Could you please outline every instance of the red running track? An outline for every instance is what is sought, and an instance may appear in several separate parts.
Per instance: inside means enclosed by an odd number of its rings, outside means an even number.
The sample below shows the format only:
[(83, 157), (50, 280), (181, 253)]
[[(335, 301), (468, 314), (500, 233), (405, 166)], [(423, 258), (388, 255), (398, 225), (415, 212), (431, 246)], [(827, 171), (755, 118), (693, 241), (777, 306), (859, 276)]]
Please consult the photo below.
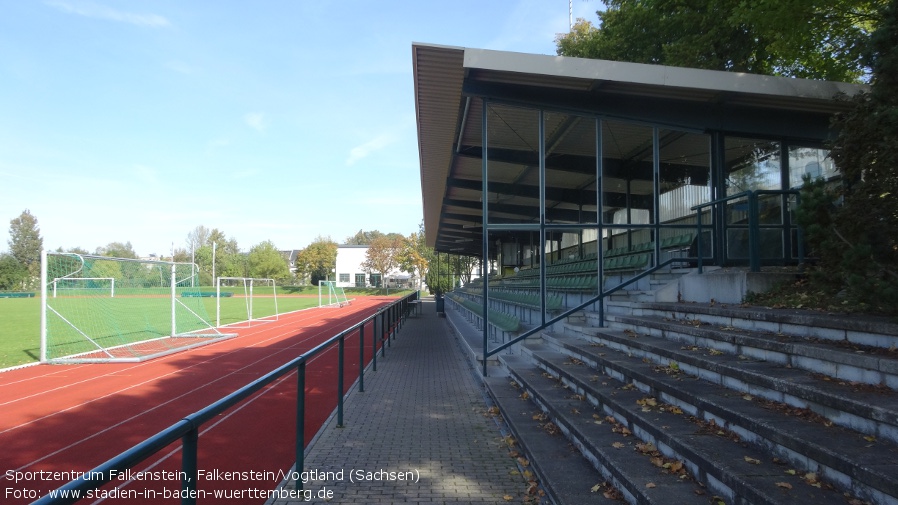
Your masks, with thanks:
[[(278, 321), (236, 330), (238, 337), (136, 364), (39, 365), (0, 373), (0, 503), (26, 504), (67, 482), (72, 473), (88, 471), (127, 449), (289, 361), (345, 329), (359, 323), (395, 298), (363, 297), (342, 308), (311, 309), (280, 316)], [(264, 504), (264, 492), (274, 489), (294, 461), (296, 413), (296, 372), (289, 374), (200, 428), (198, 461), (201, 474), (198, 486), (198, 503)], [(179, 498), (168, 496), (180, 489), (179, 476), (166, 473), (181, 471), (180, 444), (174, 444), (133, 471), (145, 470), (147, 479), (123, 479), (106, 485), (101, 494), (81, 503), (179, 503)], [(307, 363), (305, 437), (307, 444), (337, 405), (337, 345)], [(347, 391), (359, 375), (359, 332), (353, 332), (344, 342), (344, 387)], [(365, 363), (371, 361), (373, 326), (365, 327)]]

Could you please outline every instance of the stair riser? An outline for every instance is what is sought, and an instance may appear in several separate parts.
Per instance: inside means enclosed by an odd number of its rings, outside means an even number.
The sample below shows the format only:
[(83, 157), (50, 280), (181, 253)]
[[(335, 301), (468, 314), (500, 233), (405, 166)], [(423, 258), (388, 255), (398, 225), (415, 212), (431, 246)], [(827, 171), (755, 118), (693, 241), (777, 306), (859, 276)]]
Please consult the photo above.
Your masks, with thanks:
[[(658, 398), (661, 402), (677, 406), (690, 415), (709, 421), (713, 420), (716, 424), (733, 432), (742, 440), (760, 447), (783, 460), (788, 461), (795, 467), (810, 472), (816, 472), (826, 480), (843, 489), (850, 489), (855, 495), (872, 499), (875, 503), (898, 504), (898, 499), (881, 491), (862, 484), (843, 472), (819, 462), (803, 454), (770, 440), (755, 432), (733, 423), (731, 419), (722, 415), (716, 415), (695, 405), (696, 402), (656, 390), (651, 386), (625, 374), (619, 369), (594, 361), (591, 357), (554, 344), (553, 347), (570, 356), (583, 361), (586, 365), (623, 383), (633, 384), (637, 389), (648, 395)], [(690, 461), (688, 454), (679, 454), (671, 447), (659, 440), (650, 432), (637, 425), (629, 427), (639, 439), (653, 442), (666, 456), (684, 460), (690, 472), (701, 479), (712, 489), (719, 493), (727, 493), (729, 504), (732, 499), (733, 490), (707, 472), (702, 471), (700, 464)], [(564, 370), (552, 366), (534, 357), (539, 367), (556, 377), (561, 376), (563, 381), (574, 391), (585, 396), (589, 402), (607, 411), (611, 408), (602, 404), (600, 400), (593, 396), (586, 385), (573, 378), (566, 377)], [(624, 416), (614, 412), (614, 417), (624, 424), (630, 424)]]
[[(654, 316), (674, 318), (680, 320), (693, 319), (716, 326), (730, 326), (740, 329), (768, 332), (838, 341), (845, 341), (860, 345), (883, 348), (887, 349), (898, 345), (898, 336), (868, 331), (858, 331), (848, 328), (833, 328), (810, 324), (806, 325), (794, 323), (787, 321), (769, 321), (704, 313), (694, 313), (682, 311), (661, 310), (634, 304), (631, 308), (631, 314), (635, 316)], [(597, 321), (598, 315), (593, 314)]]
[(713, 335), (704, 336), (646, 325), (618, 322), (612, 315), (605, 325), (610, 328), (634, 330), (638, 333), (680, 342), (685, 345), (703, 347), (733, 355), (742, 355), (750, 358), (802, 369), (847, 381), (875, 385), (884, 385), (898, 391), (898, 364), (890, 360), (881, 360), (871, 357), (858, 356), (851, 360), (862, 366), (849, 363), (828, 361), (827, 357), (836, 356), (820, 350), (813, 350), (818, 356), (804, 356), (799, 354), (749, 346), (750, 339), (742, 339), (746, 344), (738, 344), (713, 338)]
[[(677, 364), (680, 370), (687, 374), (728, 388), (733, 390), (800, 408), (807, 408), (830, 419), (834, 424), (891, 441), (898, 442), (898, 424), (881, 419), (871, 419), (848, 412), (831, 405), (826, 405), (810, 399), (736, 377), (728, 376), (716, 371), (678, 360)], [(569, 327), (565, 331), (585, 340), (600, 343), (606, 347), (662, 365), (666, 365), (673, 361), (669, 357), (644, 350), (637, 347), (628, 346), (615, 341), (602, 338), (601, 334), (593, 335), (579, 333)], [(570, 353), (567, 349), (555, 347), (561, 352)], [(709, 346), (705, 344), (689, 342), (690, 345)], [(678, 405), (686, 411), (690, 411), (682, 405)], [(615, 378), (621, 380), (619, 372)], [(591, 361), (577, 356), (585, 361)], [(623, 382), (630, 382), (629, 378)]]
[[(612, 483), (617, 489), (623, 493), (625, 502), (635, 505), (645, 502), (645, 497), (635, 489), (633, 484), (627, 481), (616, 471), (615, 467), (599, 456), (600, 451), (595, 450), (588, 438), (582, 436), (559, 416), (550, 405), (543, 401), (540, 395), (533, 389), (528, 387), (526, 379), (510, 370), (510, 376), (521, 386), (522, 392), (527, 392), (529, 399), (543, 412), (550, 416), (552, 422), (556, 424), (565, 437), (573, 443), (580, 452), (607, 481)], [(607, 415), (614, 415), (609, 410)], [(634, 496), (633, 491), (638, 493)]]

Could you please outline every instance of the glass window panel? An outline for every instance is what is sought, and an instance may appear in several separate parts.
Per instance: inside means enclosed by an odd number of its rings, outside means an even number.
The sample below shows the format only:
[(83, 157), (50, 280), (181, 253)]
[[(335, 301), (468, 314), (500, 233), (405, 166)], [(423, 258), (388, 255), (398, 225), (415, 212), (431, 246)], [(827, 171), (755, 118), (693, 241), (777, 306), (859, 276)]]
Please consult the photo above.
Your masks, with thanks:
[(659, 133), (660, 173), (659, 220), (662, 224), (681, 225), (696, 225), (695, 211), (691, 207), (710, 201), (710, 136), (671, 130), (661, 130)]
[(807, 175), (814, 179), (821, 178), (828, 180), (837, 176), (838, 172), (835, 167), (833, 160), (829, 156), (829, 150), (803, 147), (789, 147), (789, 156), (790, 188), (800, 188), (803, 183), (803, 177)]
[(597, 223), (596, 202), (596, 166), (597, 162), (596, 145), (596, 119), (592, 118), (547, 111), (544, 115), (545, 124), (546, 174), (546, 220), (551, 223)]
[(488, 203), (488, 222), (493, 223), (537, 223), (539, 219), (539, 115), (537, 110), (510, 106), (502, 104), (490, 103), (487, 107), (487, 117), (488, 133), (487, 137)]
[(602, 143), (603, 171), (602, 175), (603, 205), (602, 214), (604, 223), (611, 224), (618, 222), (626, 224), (647, 224), (651, 222), (654, 189), (653, 176), (653, 141), (652, 128), (633, 124), (611, 121), (602, 121)]
[(779, 142), (731, 137), (727, 137), (725, 141), (725, 177), (728, 196), (747, 191), (762, 189), (769, 190), (780, 190), (782, 185), (780, 146)]

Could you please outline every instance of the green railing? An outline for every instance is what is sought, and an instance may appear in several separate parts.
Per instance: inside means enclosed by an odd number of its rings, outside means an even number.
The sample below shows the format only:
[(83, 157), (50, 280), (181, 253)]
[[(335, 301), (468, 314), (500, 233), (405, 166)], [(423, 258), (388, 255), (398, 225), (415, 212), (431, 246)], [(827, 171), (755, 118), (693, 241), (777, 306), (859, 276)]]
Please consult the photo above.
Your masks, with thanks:
[[(796, 190), (754, 190), (743, 192), (691, 207), (692, 210), (697, 212), (696, 230), (697, 234), (698, 266), (699, 273), (703, 272), (703, 230), (710, 228), (719, 231), (723, 236), (716, 242), (721, 243), (727, 239), (727, 229), (748, 229), (748, 257), (749, 269), (753, 272), (760, 271), (762, 261), (761, 242), (761, 229), (781, 230), (783, 241), (783, 261), (791, 259), (790, 235), (792, 230), (796, 230), (796, 241), (797, 259), (799, 263), (803, 261), (804, 255), (802, 233), (799, 227), (791, 223), (787, 209), (786, 195), (795, 196), (796, 204), (800, 203), (800, 192)], [(747, 199), (747, 223), (743, 225), (728, 224), (722, 215), (717, 218), (725, 220), (717, 227), (703, 224), (704, 208), (710, 208), (709, 213), (713, 216), (717, 206), (740, 199)], [(782, 197), (780, 223), (762, 224), (759, 209), (759, 197), (765, 195), (778, 195)], [(728, 254), (728, 249), (718, 253), (722, 255)], [(728, 258), (721, 257), (721, 261), (726, 262)]]
[[(36, 505), (59, 505), (75, 503), (89, 492), (113, 480), (114, 476), (134, 467), (173, 443), (181, 441), (182, 453), (182, 478), (180, 494), (182, 505), (194, 505), (197, 497), (199, 431), (200, 427), (281, 377), (296, 371), (297, 375), (295, 469), (299, 472), (304, 468), (305, 393), (306, 365), (314, 357), (337, 346), (339, 363), (337, 377), (337, 426), (343, 426), (344, 376), (344, 343), (347, 336), (357, 331), (359, 335), (359, 351), (358, 390), (364, 393), (365, 346), (364, 341), (365, 325), (373, 323), (374, 334), (372, 341), (372, 370), (377, 370), (378, 334), (381, 356), (385, 356), (387, 348), (407, 317), (412, 306), (411, 301), (417, 299), (419, 293), (415, 292), (390, 304), (362, 321), (344, 330), (312, 349), (232, 393), (194, 413), (100, 465), (79, 478), (68, 483), (36, 501)], [(302, 481), (297, 481), (297, 489), (302, 489)]]
[[(728, 228), (742, 228), (748, 230), (748, 257), (750, 270), (754, 272), (760, 271), (761, 263), (761, 229), (781, 229), (783, 234), (783, 260), (789, 260), (786, 256), (791, 254), (790, 241), (788, 237), (792, 230), (796, 231), (798, 262), (803, 261), (804, 256), (801, 232), (800, 228), (792, 224), (786, 211), (786, 195), (794, 195), (798, 204), (799, 190), (755, 190), (744, 192), (695, 206), (690, 209), (697, 213), (696, 228), (696, 243), (697, 253), (695, 257), (672, 258), (660, 263), (605, 291), (601, 291), (592, 298), (541, 323), (510, 340), (492, 349), (488, 349), (488, 340), (485, 333), (483, 340), (483, 375), (487, 376), (487, 359), (579, 311), (598, 302), (599, 321), (601, 326), (605, 326), (604, 303), (607, 297), (628, 286), (674, 263), (697, 264), (698, 273), (703, 273), (704, 252), (703, 247), (703, 231), (707, 229), (716, 230), (725, 235)], [(724, 221), (720, 226), (704, 225), (702, 209), (710, 207), (713, 214), (715, 206), (743, 198), (747, 199), (747, 225), (728, 225)], [(781, 223), (761, 224), (759, 209), (759, 195), (780, 195), (782, 198)], [(541, 281), (541, 296), (545, 295), (546, 287)], [(489, 299), (488, 282), (483, 296)], [(603, 272), (599, 269), (597, 278), (601, 280)], [(484, 325), (490, 323), (486, 318)], [(545, 306), (544, 299), (540, 306)]]

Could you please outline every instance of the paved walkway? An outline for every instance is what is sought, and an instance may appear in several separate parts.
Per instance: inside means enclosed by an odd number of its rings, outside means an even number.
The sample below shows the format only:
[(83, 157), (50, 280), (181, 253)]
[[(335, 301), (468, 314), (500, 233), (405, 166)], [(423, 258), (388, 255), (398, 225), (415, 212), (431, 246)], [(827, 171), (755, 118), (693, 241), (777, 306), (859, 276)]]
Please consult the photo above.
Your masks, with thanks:
[[(273, 500), (275, 505), (292, 505), (301, 503), (356, 504), (417, 504), (521, 503), (525, 496), (526, 485), (494, 419), (488, 415), (482, 386), (445, 319), (437, 316), (433, 298), (423, 300), (421, 314), (409, 319), (387, 351), (385, 358), (378, 357), (378, 371), (365, 373), (365, 393), (353, 391), (345, 402), (344, 428), (336, 428), (333, 418), (307, 450), (305, 469), (311, 478), (302, 488), (312, 496)], [(413, 480), (397, 480), (401, 476)], [(292, 482), (285, 489), (293, 489)]]

